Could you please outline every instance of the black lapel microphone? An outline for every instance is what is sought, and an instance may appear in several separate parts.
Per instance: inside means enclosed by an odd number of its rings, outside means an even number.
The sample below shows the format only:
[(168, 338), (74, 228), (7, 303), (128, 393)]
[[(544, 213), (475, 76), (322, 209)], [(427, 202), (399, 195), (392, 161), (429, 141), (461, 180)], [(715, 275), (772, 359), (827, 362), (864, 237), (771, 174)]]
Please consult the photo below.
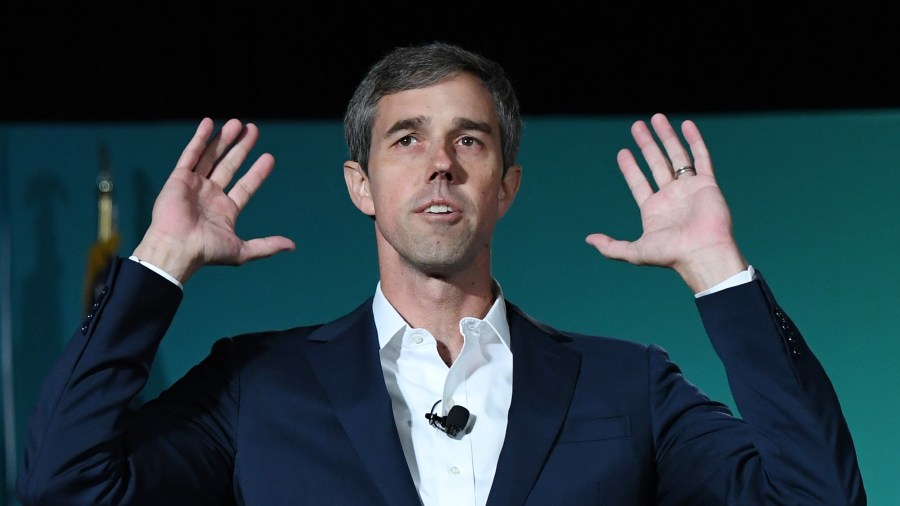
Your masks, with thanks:
[(467, 426), (470, 416), (468, 409), (460, 405), (454, 405), (449, 411), (447, 416), (440, 416), (434, 412), (435, 408), (442, 401), (438, 400), (433, 406), (430, 413), (426, 413), (425, 416), (429, 421), (430, 425), (444, 432), (451, 438), (456, 436), (459, 432)]

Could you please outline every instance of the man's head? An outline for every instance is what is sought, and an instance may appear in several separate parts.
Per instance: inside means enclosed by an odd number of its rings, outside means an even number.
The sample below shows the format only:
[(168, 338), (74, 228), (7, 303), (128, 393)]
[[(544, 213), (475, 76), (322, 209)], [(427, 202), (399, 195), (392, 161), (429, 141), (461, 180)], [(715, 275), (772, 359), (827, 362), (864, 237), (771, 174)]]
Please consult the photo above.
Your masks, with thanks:
[(349, 195), (358, 209), (374, 219), (382, 275), (393, 272), (416, 272), (431, 277), (465, 282), (475, 280), (487, 288), (490, 277), (490, 249), (495, 224), (510, 208), (519, 187), (521, 168), (514, 161), (521, 127), (517, 103), (512, 89), (499, 66), (453, 46), (436, 44), (397, 50), (377, 64), (361, 84), (350, 105), (345, 126), (353, 157), (343, 165)]
[(504, 171), (516, 163), (522, 127), (522, 123), (517, 96), (508, 77), (500, 65), (489, 59), (451, 44), (437, 42), (418, 46), (401, 47), (391, 51), (372, 67), (358, 86), (349, 103), (344, 118), (344, 132), (351, 159), (359, 162), (364, 171), (368, 171), (371, 137), (378, 103), (383, 97), (400, 91), (423, 88), (434, 84), (453, 74), (463, 72), (475, 75), (491, 95), (500, 127)]

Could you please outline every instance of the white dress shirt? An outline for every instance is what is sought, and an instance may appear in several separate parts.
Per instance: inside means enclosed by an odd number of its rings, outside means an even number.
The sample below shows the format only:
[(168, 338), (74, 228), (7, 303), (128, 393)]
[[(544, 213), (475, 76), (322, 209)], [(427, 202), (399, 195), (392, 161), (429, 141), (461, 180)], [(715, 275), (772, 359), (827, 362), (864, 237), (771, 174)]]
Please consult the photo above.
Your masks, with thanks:
[[(385, 383), (391, 396), (395, 422), (407, 462), (423, 505), (486, 505), (506, 431), (508, 413), (512, 394), (512, 356), (509, 344), (509, 330), (503, 296), (499, 295), (484, 319), (467, 317), (462, 319), (459, 326), (464, 342), (461, 353), (449, 368), (440, 357), (434, 336), (424, 329), (410, 327), (384, 296), (379, 282), (373, 302), (374, 317), (378, 333)], [(469, 431), (452, 438), (429, 422), (425, 416), (438, 401), (434, 412), (444, 417), (453, 405), (462, 405), (470, 411)]]

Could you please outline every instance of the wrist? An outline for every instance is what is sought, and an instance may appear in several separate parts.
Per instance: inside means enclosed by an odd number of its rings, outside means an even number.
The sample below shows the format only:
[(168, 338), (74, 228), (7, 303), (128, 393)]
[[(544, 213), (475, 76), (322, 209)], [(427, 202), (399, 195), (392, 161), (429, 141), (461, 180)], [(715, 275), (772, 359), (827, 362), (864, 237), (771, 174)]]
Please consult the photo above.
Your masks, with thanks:
[(730, 245), (726, 247), (708, 248), (703, 251), (696, 251), (691, 254), (690, 260), (674, 267), (694, 294), (703, 292), (715, 286), (734, 275), (747, 270), (749, 265), (735, 245)]
[(151, 264), (183, 285), (197, 269), (196, 264), (191, 255), (188, 254), (183, 242), (174, 240), (170, 238), (156, 236), (149, 231), (131, 254), (141, 261)]

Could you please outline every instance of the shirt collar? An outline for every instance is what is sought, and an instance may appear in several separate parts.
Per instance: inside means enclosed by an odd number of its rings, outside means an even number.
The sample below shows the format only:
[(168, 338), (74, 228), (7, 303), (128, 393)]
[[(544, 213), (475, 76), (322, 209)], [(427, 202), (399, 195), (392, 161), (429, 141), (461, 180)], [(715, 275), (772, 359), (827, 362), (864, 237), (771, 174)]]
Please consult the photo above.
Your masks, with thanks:
[[(405, 330), (408, 324), (386, 298), (381, 289), (381, 284), (379, 280), (373, 300), (372, 308), (379, 341), (379, 348), (383, 349), (395, 335)], [(497, 296), (491, 308), (483, 320), (492, 326), (502, 342), (509, 348), (510, 333), (507, 318), (505, 301), (500, 284), (494, 281)]]

